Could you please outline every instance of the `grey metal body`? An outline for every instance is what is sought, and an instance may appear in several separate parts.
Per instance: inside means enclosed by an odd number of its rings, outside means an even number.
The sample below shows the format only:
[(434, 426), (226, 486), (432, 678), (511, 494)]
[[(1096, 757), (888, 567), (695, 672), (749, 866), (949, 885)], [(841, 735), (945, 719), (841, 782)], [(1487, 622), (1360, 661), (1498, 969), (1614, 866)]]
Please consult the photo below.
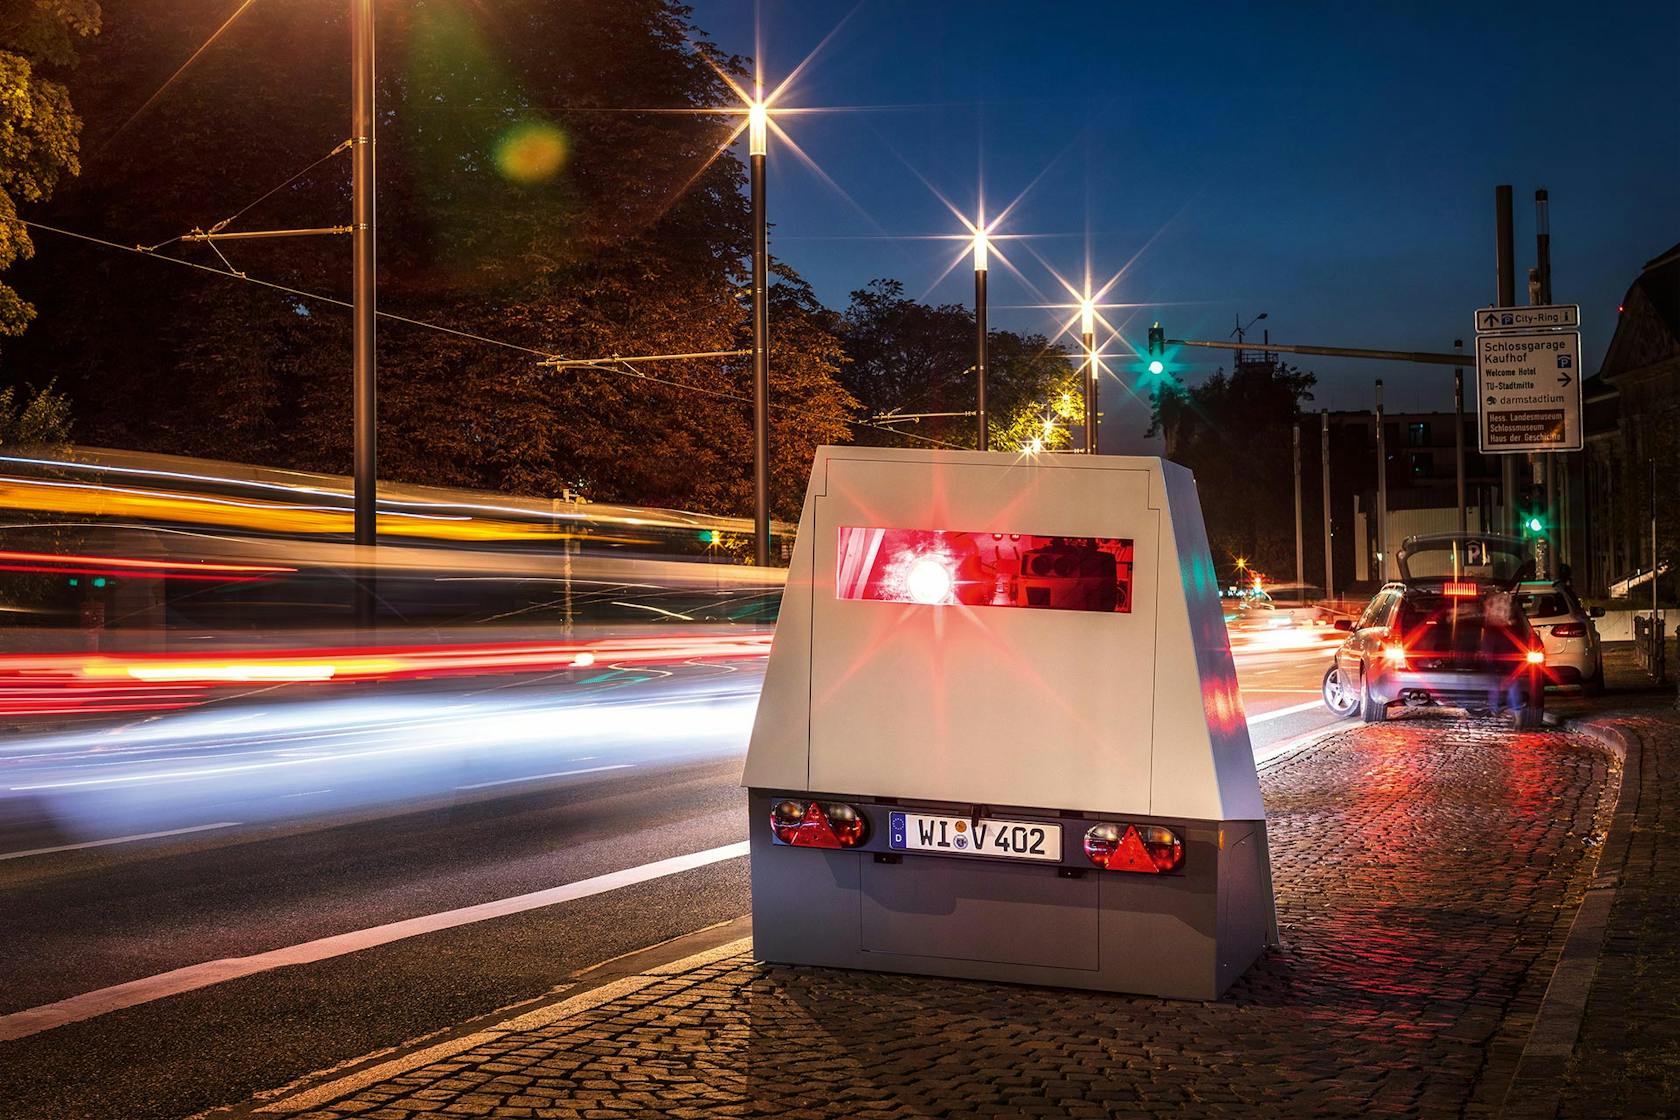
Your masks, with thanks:
[[(754, 952), (767, 962), (1013, 982), (1196, 1000), (1219, 998), (1277, 937), (1269, 925), (1271, 887), (1264, 821), (1191, 822), (1121, 815), (1114, 819), (1171, 826), (1185, 839), (1186, 855), (1181, 873), (1156, 875), (1100, 870), (1087, 862), (1079, 849), (1088, 812), (1062, 822), (1067, 854), (1060, 865), (887, 851), (884, 828), (876, 828), (862, 850), (831, 851), (777, 844), (768, 825), (777, 792), (752, 789), (749, 796)], [(874, 819), (885, 809), (854, 798), (848, 801)], [(1012, 819), (1052, 814), (998, 810), (996, 816)]]

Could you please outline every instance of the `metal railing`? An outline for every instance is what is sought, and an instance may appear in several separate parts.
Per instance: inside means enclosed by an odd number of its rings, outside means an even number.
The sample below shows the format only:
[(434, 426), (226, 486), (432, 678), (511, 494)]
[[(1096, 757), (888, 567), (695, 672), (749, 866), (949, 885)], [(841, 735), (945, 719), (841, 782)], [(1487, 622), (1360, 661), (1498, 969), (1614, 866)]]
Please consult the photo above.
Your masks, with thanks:
[(1666, 644), (1664, 619), (1661, 613), (1637, 615), (1633, 621), (1635, 654), (1638, 667), (1650, 674), (1659, 685), (1666, 681)]

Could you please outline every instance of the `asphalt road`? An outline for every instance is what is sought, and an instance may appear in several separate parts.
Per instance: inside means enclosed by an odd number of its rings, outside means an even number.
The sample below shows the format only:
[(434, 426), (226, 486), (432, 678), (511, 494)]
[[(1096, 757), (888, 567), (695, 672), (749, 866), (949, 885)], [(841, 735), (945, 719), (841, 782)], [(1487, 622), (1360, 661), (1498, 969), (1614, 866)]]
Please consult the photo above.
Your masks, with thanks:
[[(562, 682), (544, 678), (398, 692), (412, 740), (391, 741), (388, 708), (356, 718), (302, 711), (269, 728), (242, 727), (237, 706), (217, 711), (208, 748), (188, 713), (181, 736), (156, 736), (120, 760), (123, 797), (98, 784), (111, 773), (100, 751), (123, 750), (136, 736), (91, 730), (92, 740), (6, 751), (8, 785), (46, 786), (10, 803), (0, 835), (0, 1039), (24, 1012), (133, 982), (213, 962), (281, 952), (278, 966), (0, 1041), (0, 1112), (11, 1118), (180, 1117), (547, 992), (571, 972), (744, 913), (749, 908), (745, 858), (732, 857), (623, 886), (411, 936), (298, 963), (284, 963), (290, 947), (521, 896), (743, 841), (744, 796), (737, 786), (756, 670), (715, 666), (591, 696), (586, 709), (551, 702)], [(1301, 743), (1335, 722), (1315, 699), (1329, 649), (1267, 651), (1239, 644), (1238, 668), (1258, 760)], [(92, 805), (112, 814), (113, 830), (91, 837), (87, 812), (67, 831), (67, 807)], [(70, 847), (161, 831), (174, 835)], [(470, 702), (494, 689), (494, 707)], [(320, 719), (339, 737), (323, 744)], [(706, 734), (684, 736), (699, 720)]]

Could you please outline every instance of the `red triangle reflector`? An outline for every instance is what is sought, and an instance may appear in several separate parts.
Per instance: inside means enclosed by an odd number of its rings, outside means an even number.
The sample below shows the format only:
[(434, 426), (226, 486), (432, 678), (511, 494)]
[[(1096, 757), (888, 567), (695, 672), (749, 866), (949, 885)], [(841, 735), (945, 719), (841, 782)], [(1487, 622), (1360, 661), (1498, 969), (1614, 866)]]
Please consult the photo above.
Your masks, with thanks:
[(1106, 865), (1108, 870), (1158, 873), (1158, 868), (1146, 849), (1135, 827), (1128, 824), (1117, 846)]
[(819, 802), (813, 801), (808, 807), (791, 841), (792, 846), (804, 846), (839, 849), (842, 845), (827, 818), (825, 811)]

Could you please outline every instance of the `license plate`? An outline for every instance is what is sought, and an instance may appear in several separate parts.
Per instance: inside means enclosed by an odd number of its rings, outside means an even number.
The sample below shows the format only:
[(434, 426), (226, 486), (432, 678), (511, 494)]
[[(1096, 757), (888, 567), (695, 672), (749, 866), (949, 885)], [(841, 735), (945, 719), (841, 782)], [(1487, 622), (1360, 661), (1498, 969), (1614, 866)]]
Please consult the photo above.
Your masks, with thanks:
[(1062, 855), (1061, 825), (1056, 824), (983, 818), (977, 821), (965, 818), (892, 811), (890, 815), (889, 845), (892, 849), (956, 855), (973, 855), (1002, 858), (1060, 862)]

